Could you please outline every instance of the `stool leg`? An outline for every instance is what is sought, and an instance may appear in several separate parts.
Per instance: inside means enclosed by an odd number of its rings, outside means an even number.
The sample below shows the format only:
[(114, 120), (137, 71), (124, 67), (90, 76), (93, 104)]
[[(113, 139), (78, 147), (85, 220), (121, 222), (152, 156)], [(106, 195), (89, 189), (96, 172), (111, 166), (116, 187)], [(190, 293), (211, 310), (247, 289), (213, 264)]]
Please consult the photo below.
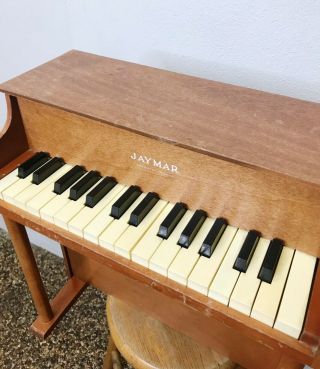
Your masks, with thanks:
[(112, 338), (111, 333), (108, 340), (107, 350), (104, 358), (104, 362), (103, 369), (122, 369), (121, 365), (118, 351)]

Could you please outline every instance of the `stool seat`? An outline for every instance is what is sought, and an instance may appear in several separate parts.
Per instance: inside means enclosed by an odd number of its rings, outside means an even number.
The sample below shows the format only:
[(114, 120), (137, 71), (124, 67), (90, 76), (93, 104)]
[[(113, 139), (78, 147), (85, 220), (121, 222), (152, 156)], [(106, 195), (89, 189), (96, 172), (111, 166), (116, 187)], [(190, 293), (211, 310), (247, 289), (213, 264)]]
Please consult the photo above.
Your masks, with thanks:
[(237, 366), (226, 357), (220, 355), (211, 349), (203, 347), (188, 337), (170, 328), (166, 325), (129, 305), (115, 298), (109, 296), (107, 302), (107, 318), (111, 336), (116, 347), (125, 359), (136, 369), (226, 369), (233, 369)]

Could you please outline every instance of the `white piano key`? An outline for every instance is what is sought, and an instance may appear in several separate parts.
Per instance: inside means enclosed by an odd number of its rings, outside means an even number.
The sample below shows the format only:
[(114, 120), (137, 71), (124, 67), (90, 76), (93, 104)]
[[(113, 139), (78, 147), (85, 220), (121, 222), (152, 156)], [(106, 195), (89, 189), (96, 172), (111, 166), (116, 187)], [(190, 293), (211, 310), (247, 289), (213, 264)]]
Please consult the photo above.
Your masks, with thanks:
[(316, 261), (316, 257), (307, 254), (300, 251), (296, 250), (293, 259), (288, 278), (280, 305), (279, 311), (275, 320), (274, 328), (285, 333), (294, 338), (298, 339), (302, 329), (309, 297), (310, 290), (312, 283)]
[(43, 190), (47, 188), (49, 186), (53, 191), (53, 186), (52, 184), (59, 178), (67, 172), (71, 167), (72, 166), (65, 164), (67, 165), (64, 165), (59, 169), (38, 185), (34, 184), (32, 184), (29, 186), (24, 190), (17, 195), (14, 200), (14, 204), (18, 207), (22, 209), (26, 209), (26, 205), (28, 201), (29, 201), (33, 198)]
[(233, 265), (247, 235), (247, 231), (238, 229), (238, 230), (217, 273), (210, 286), (208, 296), (226, 305), (228, 305), (231, 294), (240, 274), (237, 270), (233, 269)]
[(112, 223), (103, 231), (99, 237), (99, 245), (109, 250), (114, 251), (114, 245), (116, 241), (125, 231), (129, 226), (128, 222), (130, 218), (131, 213), (136, 207), (143, 199), (146, 195), (146, 193), (142, 193), (132, 204), (121, 217), (120, 219), (113, 219)]
[[(61, 194), (60, 195), (54, 194), (56, 195), (43, 206), (40, 209), (40, 217), (45, 220), (49, 222), (54, 223), (54, 215), (62, 208), (72, 201), (72, 200), (69, 199), (70, 192), (70, 188), (69, 188)], [(76, 183), (80, 180), (84, 177), (83, 176), (77, 180), (75, 183)]]
[(53, 199), (57, 196), (57, 194), (53, 192), (54, 184), (52, 184), (43, 190), (29, 201), (27, 202), (26, 207), (27, 211), (37, 216), (40, 216), (40, 211), (42, 207), (43, 207)]
[(265, 282), (261, 282), (253, 307), (251, 313), (251, 317), (259, 321), (272, 327), (274, 323), (275, 319), (280, 303), (285, 284), (291, 263), (294, 252), (294, 250), (290, 248), (284, 246), (278, 263), (276, 271), (271, 284)]
[(187, 286), (205, 295), (208, 295), (209, 286), (210, 286), (224, 258), (237, 231), (237, 227), (227, 226), (212, 255), (210, 258), (204, 257), (200, 257), (193, 270), (188, 278)]
[(124, 192), (128, 189), (128, 186), (124, 186), (123, 188), (105, 208), (84, 228), (83, 233), (84, 238), (93, 243), (98, 244), (99, 242), (99, 237), (102, 232), (113, 222), (114, 218), (110, 216), (112, 205), (117, 199), (121, 197)]
[[(72, 200), (68, 200), (70, 201), (61, 209), (54, 215), (54, 223), (58, 226), (67, 230), (68, 230), (68, 224), (75, 215), (78, 214), (85, 205), (86, 195), (92, 188), (94, 186), (92, 186), (77, 200), (76, 201)], [(103, 178), (101, 178), (95, 185), (99, 183)]]
[(31, 174), (25, 178), (21, 179), (20, 179), (12, 184), (12, 185), (8, 187), (2, 192), (2, 196), (5, 201), (14, 204), (15, 198), (21, 192), (32, 184), (32, 178), (33, 174)]
[(247, 315), (250, 315), (251, 309), (261, 282), (259, 278), (257, 278), (260, 268), (269, 245), (270, 241), (264, 238), (260, 238), (253, 255), (247, 270), (245, 273), (241, 273), (239, 278), (232, 293), (230, 300), (229, 306)]
[(21, 179), (18, 176), (18, 169), (15, 169), (0, 180), (0, 199), (3, 199), (2, 192), (19, 180)]
[(143, 236), (149, 228), (158, 217), (161, 217), (162, 212), (167, 203), (167, 202), (163, 200), (159, 200), (149, 212), (138, 226), (129, 226), (126, 230), (117, 240), (114, 245), (115, 253), (119, 254), (129, 259), (131, 255), (131, 251)]
[(88, 224), (112, 201), (113, 201), (116, 195), (122, 190), (123, 190), (124, 186), (120, 184), (116, 184), (93, 208), (86, 206), (69, 222), (68, 227), (69, 231), (79, 236), (83, 237), (83, 231)]
[(188, 210), (184, 215), (170, 236), (167, 240), (163, 240), (157, 249), (154, 253), (149, 262), (149, 268), (165, 276), (167, 276), (168, 269), (171, 263), (181, 248), (177, 243), (182, 232), (194, 213), (193, 211)]
[(201, 227), (190, 246), (188, 249), (184, 248), (180, 250), (168, 269), (168, 277), (173, 280), (186, 286), (187, 284), (188, 277), (200, 257), (199, 251), (202, 244), (210, 230), (214, 222), (214, 219), (207, 218)]
[(135, 262), (148, 268), (150, 258), (151, 258), (155, 251), (163, 240), (162, 238), (157, 236), (158, 231), (160, 226), (163, 221), (173, 208), (175, 204), (169, 202), (161, 213), (161, 214), (152, 225), (146, 233), (133, 249), (131, 253), (131, 259)]

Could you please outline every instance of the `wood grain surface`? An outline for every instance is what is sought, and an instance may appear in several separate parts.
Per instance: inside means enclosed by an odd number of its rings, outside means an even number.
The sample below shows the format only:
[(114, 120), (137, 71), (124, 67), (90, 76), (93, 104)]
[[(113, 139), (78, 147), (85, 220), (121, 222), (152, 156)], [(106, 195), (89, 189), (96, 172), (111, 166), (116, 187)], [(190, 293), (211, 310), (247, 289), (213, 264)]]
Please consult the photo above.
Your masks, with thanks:
[(117, 348), (125, 359), (136, 369), (155, 369), (153, 368), (165, 369), (235, 369), (237, 365), (228, 358), (219, 354), (213, 350), (205, 346), (200, 345), (189, 337), (177, 332), (144, 312), (125, 302), (109, 296), (107, 300), (107, 317), (110, 333)]
[(73, 50), (56, 59), (1, 85), (0, 90), (15, 95), (22, 96), (118, 126), (186, 148), (258, 168), (262, 168), (281, 173), (313, 183), (320, 184), (320, 161), (316, 159), (320, 154), (320, 130), (319, 126), (320, 112), (319, 104), (197, 78)]
[[(183, 201), (192, 209), (203, 208), (212, 217), (224, 216), (232, 225), (246, 229), (259, 229), (264, 237), (271, 238), (276, 237), (283, 238), (288, 246), (299, 249), (313, 255), (320, 255), (320, 229), (317, 222), (320, 217), (320, 188), (286, 176), (242, 166), (179, 147), (115, 127), (25, 99), (19, 98), (19, 104), (30, 148), (35, 151), (46, 150), (52, 155), (64, 157), (65, 162), (84, 165), (87, 169), (98, 170), (104, 175), (114, 176), (120, 183), (140, 185), (143, 191), (155, 191), (165, 200), (174, 202)], [(174, 164), (178, 169), (177, 174), (130, 158), (133, 152), (139, 153), (165, 163)]]

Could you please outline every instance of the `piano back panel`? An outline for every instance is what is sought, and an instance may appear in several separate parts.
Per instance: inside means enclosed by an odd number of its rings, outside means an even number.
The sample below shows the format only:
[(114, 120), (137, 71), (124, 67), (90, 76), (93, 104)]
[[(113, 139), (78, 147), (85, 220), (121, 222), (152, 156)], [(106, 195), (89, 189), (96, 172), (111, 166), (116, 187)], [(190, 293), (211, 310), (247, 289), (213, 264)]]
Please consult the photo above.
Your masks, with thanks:
[[(316, 186), (278, 174), (237, 164), (173, 145), (104, 123), (19, 97), (19, 105), (29, 145), (33, 151), (45, 150), (54, 155), (63, 157), (66, 162), (83, 165), (87, 168), (99, 170), (103, 175), (114, 176), (120, 183), (140, 185), (143, 191), (155, 191), (164, 199), (174, 202), (183, 201), (192, 209), (203, 208), (212, 217), (223, 216), (233, 225), (246, 229), (256, 229), (262, 231), (264, 238), (278, 237), (284, 239), (287, 245), (299, 249), (316, 256), (320, 256), (320, 229), (317, 224), (320, 217), (320, 189)], [(131, 159), (134, 152), (140, 160)], [(158, 167), (160, 160), (162, 168)]]

